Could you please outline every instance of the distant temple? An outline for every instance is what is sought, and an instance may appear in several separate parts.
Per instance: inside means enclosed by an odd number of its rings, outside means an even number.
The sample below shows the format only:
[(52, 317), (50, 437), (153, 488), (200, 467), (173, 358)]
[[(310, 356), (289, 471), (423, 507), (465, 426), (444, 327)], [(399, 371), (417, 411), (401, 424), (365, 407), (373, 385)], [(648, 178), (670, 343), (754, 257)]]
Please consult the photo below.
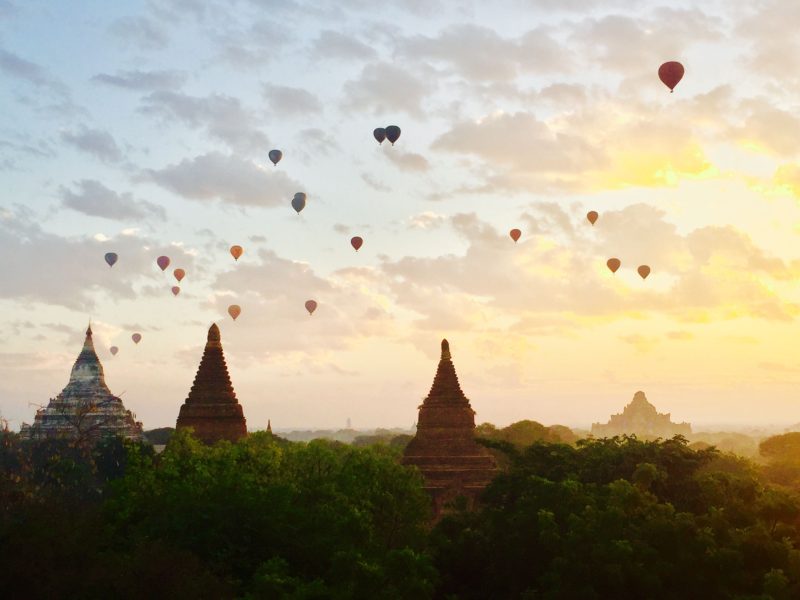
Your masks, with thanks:
[(654, 405), (649, 402), (643, 391), (636, 391), (632, 401), (623, 410), (621, 414), (612, 415), (608, 424), (593, 423), (591, 430), (592, 435), (596, 437), (612, 437), (617, 435), (632, 434), (645, 438), (669, 438), (675, 435), (682, 435), (686, 436), (691, 434), (691, 425), (687, 423), (672, 423), (670, 413), (664, 414), (658, 413)]
[(212, 324), (208, 332), (207, 341), (201, 361), (193, 384), (185, 403), (181, 406), (175, 429), (191, 427), (196, 437), (209, 445), (221, 440), (235, 441), (247, 435), (246, 422), (241, 406), (238, 402), (231, 383), (222, 349), (220, 332), (217, 324)]
[(68, 384), (56, 398), (50, 399), (47, 407), (37, 410), (33, 425), (23, 423), (20, 434), (23, 439), (36, 439), (61, 438), (90, 443), (94, 443), (106, 436), (119, 436), (133, 440), (142, 440), (142, 424), (136, 421), (130, 410), (126, 410), (120, 398), (111, 393), (104, 380), (104, 371), (94, 348), (91, 327), (88, 327), (83, 347), (73, 366)]
[(487, 449), (476, 442), (474, 436), (474, 412), (460, 387), (451, 357), (447, 340), (442, 340), (441, 357), (431, 390), (420, 406), (416, 434), (405, 449), (403, 463), (418, 466), (425, 480), (425, 488), (432, 497), (435, 517), (441, 514), (447, 502), (459, 496), (464, 496), (471, 507), (476, 497), (492, 479), (496, 471), (496, 463)]

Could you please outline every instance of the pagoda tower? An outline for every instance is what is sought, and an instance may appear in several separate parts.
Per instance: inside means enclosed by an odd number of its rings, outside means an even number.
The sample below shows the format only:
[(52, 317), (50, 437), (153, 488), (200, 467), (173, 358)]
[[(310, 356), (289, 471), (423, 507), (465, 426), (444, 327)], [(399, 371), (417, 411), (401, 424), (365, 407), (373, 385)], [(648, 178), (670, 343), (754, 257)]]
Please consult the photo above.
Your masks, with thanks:
[(441, 356), (431, 390), (420, 406), (416, 434), (405, 449), (403, 464), (418, 466), (425, 480), (425, 488), (432, 497), (435, 517), (440, 516), (447, 502), (459, 496), (464, 496), (471, 507), (477, 496), (493, 478), (497, 469), (494, 459), (487, 449), (476, 442), (474, 435), (475, 423), (474, 418), (475, 412), (460, 387), (451, 357), (448, 340), (444, 339), (441, 344)]
[(612, 415), (606, 424), (592, 423), (591, 434), (596, 437), (609, 437), (625, 435), (636, 435), (645, 439), (670, 438), (676, 435), (691, 436), (691, 425), (685, 422), (679, 423), (672, 422), (670, 413), (658, 413), (656, 407), (648, 401), (643, 391), (637, 391), (629, 404), (625, 406), (622, 413)]
[(88, 326), (82, 349), (73, 366), (68, 384), (55, 398), (50, 399), (47, 407), (37, 410), (33, 425), (23, 424), (20, 432), (21, 438), (30, 439), (63, 438), (80, 442), (94, 443), (107, 436), (119, 436), (133, 440), (142, 440), (142, 424), (136, 421), (131, 411), (126, 410), (120, 398), (112, 394), (104, 380), (104, 371), (94, 347), (91, 326)]
[(204, 351), (195, 379), (185, 403), (181, 406), (175, 429), (191, 427), (196, 437), (209, 445), (221, 440), (235, 441), (247, 435), (246, 422), (241, 406), (238, 402), (228, 372), (221, 343), (220, 330), (216, 324), (212, 324), (209, 330)]

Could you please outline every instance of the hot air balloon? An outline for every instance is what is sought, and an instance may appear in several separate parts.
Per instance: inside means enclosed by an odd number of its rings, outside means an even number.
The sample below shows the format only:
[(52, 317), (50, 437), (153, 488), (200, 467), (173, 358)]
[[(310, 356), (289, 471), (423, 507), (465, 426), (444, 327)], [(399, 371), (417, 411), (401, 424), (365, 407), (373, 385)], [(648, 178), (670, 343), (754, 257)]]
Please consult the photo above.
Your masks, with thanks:
[(350, 242), (353, 248), (357, 251), (358, 251), (363, 244), (363, 240), (360, 236), (356, 236), (352, 238)]
[(105, 254), (105, 261), (110, 266), (108, 267), (113, 267), (115, 263), (116, 263), (118, 259), (118, 255), (116, 253), (110, 252)]
[(594, 225), (597, 220), (599, 215), (596, 211), (589, 211), (587, 214), (587, 218), (589, 222), (593, 225)]
[(181, 290), (179, 286), (172, 286), (171, 290), (174, 296), (177, 296), (180, 292)]
[(170, 261), (169, 257), (165, 256), (161, 256), (157, 258), (157, 264), (163, 272), (169, 265)]
[(615, 258), (610, 258), (606, 264), (613, 274), (614, 273), (619, 269), (621, 265), (621, 261), (619, 259)]
[(185, 271), (180, 268), (176, 268), (173, 273), (175, 277), (178, 282), (181, 282), (182, 280), (185, 276)]
[(306, 204), (306, 193), (299, 192), (295, 194), (291, 204), (298, 214), (302, 211)]
[(243, 253), (243, 249), (240, 245), (235, 245), (230, 248), (230, 252), (234, 259), (238, 261), (238, 259)]
[(401, 131), (399, 127), (395, 125), (392, 125), (385, 128), (385, 132), (386, 138), (391, 142), (392, 146), (397, 140), (400, 137)]
[(684, 74), (684, 67), (680, 62), (674, 61), (670, 61), (661, 65), (658, 71), (659, 79), (669, 88), (671, 93), (682, 78)]
[(281, 160), (282, 156), (282, 152), (280, 150), (274, 149), (268, 152), (268, 154), (269, 158), (273, 164), (273, 165), (277, 165), (277, 163)]
[(142, 337), (140, 333), (135, 333), (131, 336), (134, 343), (137, 344), (141, 341)]
[(521, 230), (515, 228), (515, 229), (510, 230), (509, 234), (515, 243), (520, 239), (521, 235)]
[(237, 305), (230, 305), (228, 308), (228, 312), (231, 317), (232, 317), (234, 321), (239, 316), (241, 312), (241, 308)]
[(649, 274), (650, 274), (651, 270), (649, 266), (646, 265), (642, 265), (637, 268), (637, 271), (642, 278), (642, 279), (646, 279)]
[(115, 356), (118, 352), (118, 347), (114, 346), (113, 345), (110, 349), (111, 354)]
[(382, 143), (386, 137), (386, 130), (383, 128), (377, 128), (373, 130), (373, 135), (376, 140), (379, 144), (383, 144)]
[(309, 300), (305, 302), (305, 307), (311, 316), (316, 309), (317, 307), (317, 302), (313, 300)]

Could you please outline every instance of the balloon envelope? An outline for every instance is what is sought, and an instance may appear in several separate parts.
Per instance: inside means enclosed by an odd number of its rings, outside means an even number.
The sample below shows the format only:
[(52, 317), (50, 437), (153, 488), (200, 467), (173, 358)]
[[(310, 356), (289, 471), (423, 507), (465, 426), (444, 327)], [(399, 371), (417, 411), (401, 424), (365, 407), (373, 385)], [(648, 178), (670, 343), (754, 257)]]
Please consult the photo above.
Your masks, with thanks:
[(594, 225), (597, 220), (599, 215), (596, 211), (589, 211), (587, 214), (587, 218), (589, 222), (593, 225)]
[(141, 334), (137, 333), (134, 333), (131, 337), (135, 344), (137, 344), (141, 341), (142, 337)]
[(684, 75), (684, 67), (680, 62), (674, 61), (670, 61), (661, 65), (658, 71), (659, 78), (670, 89), (671, 93)]
[(113, 267), (113, 265), (117, 262), (118, 258), (118, 254), (111, 252), (105, 254), (105, 260), (109, 266), (109, 267)]
[(175, 277), (178, 282), (181, 282), (182, 280), (185, 276), (185, 271), (180, 268), (176, 268), (173, 273)]
[(363, 244), (363, 240), (360, 236), (356, 236), (352, 238), (351, 239), (351, 244), (353, 248), (357, 251), (358, 251)]
[(111, 355), (115, 355), (117, 354), (119, 349), (115, 346), (110, 347), (110, 349)]
[(399, 139), (401, 132), (400, 128), (396, 125), (392, 125), (385, 128), (385, 132), (386, 138), (393, 144)]
[(316, 310), (317, 306), (317, 302), (313, 300), (309, 300), (305, 302), (305, 307), (307, 311), (308, 311), (310, 315)]
[(293, 208), (295, 209), (298, 214), (302, 211), (306, 204), (306, 194), (298, 191), (295, 195), (291, 203)]
[(161, 256), (157, 258), (157, 264), (163, 272), (169, 265), (170, 261), (169, 257), (165, 256)]
[(230, 252), (234, 259), (238, 261), (238, 259), (243, 253), (243, 249), (240, 245), (235, 245), (230, 248)]
[(373, 135), (376, 140), (380, 144), (383, 142), (386, 137), (386, 130), (383, 128), (377, 128), (373, 130)]
[(174, 296), (177, 296), (180, 292), (180, 287), (178, 286), (173, 286), (171, 289), (172, 292)]
[(277, 165), (277, 163), (281, 160), (282, 156), (282, 152), (280, 150), (274, 149), (268, 153), (269, 158), (273, 164), (273, 165)]
[(230, 305), (228, 308), (228, 312), (231, 317), (232, 317), (234, 321), (239, 316), (241, 312), (241, 308), (237, 305)]
[(510, 230), (509, 234), (512, 239), (516, 243), (521, 236), (521, 230), (515, 228), (515, 229)]
[(621, 261), (619, 259), (615, 258), (611, 258), (607, 261), (607, 265), (613, 274), (614, 273), (619, 269), (621, 265)]
[(650, 274), (651, 270), (649, 266), (646, 265), (642, 265), (637, 268), (637, 271), (642, 278), (642, 279), (646, 279), (649, 274)]

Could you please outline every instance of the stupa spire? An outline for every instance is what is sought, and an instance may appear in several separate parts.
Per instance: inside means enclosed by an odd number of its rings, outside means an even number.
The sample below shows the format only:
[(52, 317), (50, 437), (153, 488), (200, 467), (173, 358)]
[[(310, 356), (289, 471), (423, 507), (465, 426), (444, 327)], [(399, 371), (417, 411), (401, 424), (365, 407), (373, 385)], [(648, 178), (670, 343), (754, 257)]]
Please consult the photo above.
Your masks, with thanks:
[(452, 359), (450, 351), (449, 342), (444, 338), (441, 343), (441, 356), (430, 392), (425, 400), (426, 404), (430, 402), (435, 403), (443, 402), (463, 404), (468, 404), (469, 402), (461, 389)]
[(196, 436), (208, 444), (223, 439), (234, 441), (246, 435), (246, 421), (232, 385), (223, 352), (220, 330), (216, 324), (212, 324), (208, 331), (205, 347), (194, 381), (187, 398), (181, 407), (176, 428), (192, 427)]

